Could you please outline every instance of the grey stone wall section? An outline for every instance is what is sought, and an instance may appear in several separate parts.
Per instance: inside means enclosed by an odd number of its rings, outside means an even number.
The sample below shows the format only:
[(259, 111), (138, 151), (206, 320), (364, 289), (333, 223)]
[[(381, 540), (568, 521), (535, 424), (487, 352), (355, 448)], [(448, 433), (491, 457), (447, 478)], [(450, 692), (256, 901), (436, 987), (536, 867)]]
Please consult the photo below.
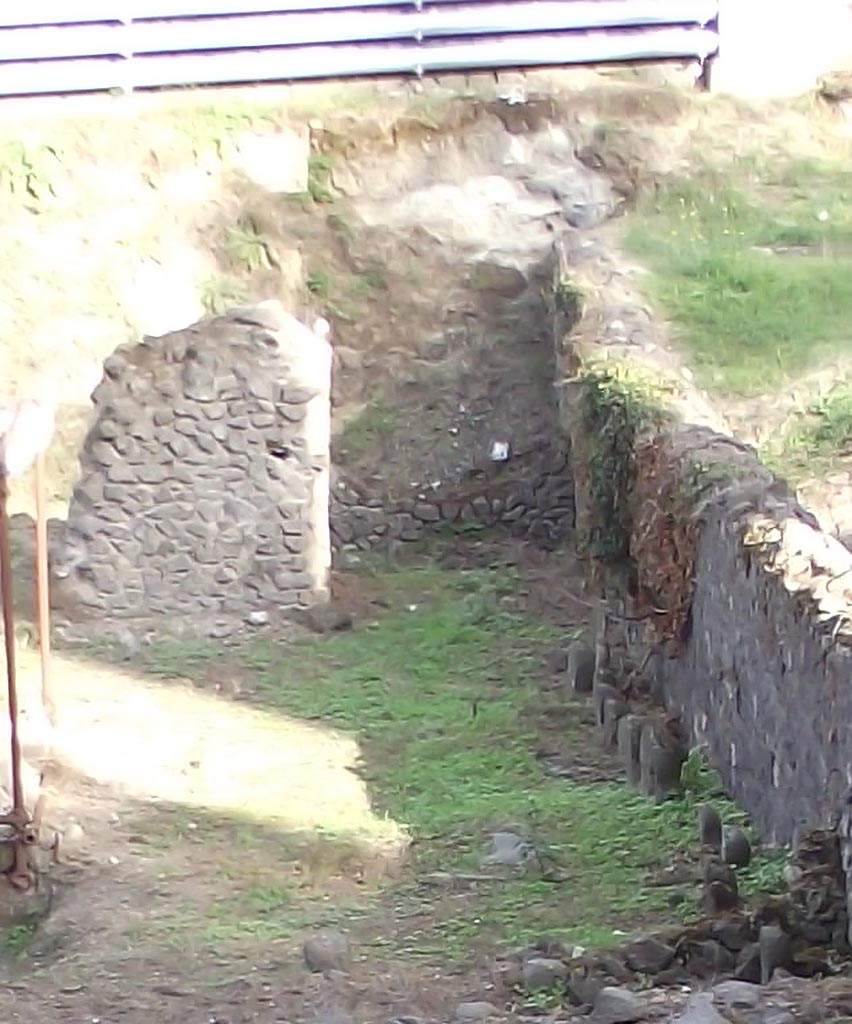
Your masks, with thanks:
[(852, 738), (842, 724), (852, 721), (852, 654), (846, 644), (832, 639), (832, 623), (821, 620), (817, 609), (802, 593), (791, 590), (789, 578), (771, 570), (760, 553), (745, 546), (741, 526), (720, 510), (703, 527), (696, 566), (691, 635), (678, 657), (658, 659), (656, 670), (667, 705), (680, 713), (695, 742), (705, 744), (727, 787), (770, 842), (790, 842), (809, 829), (827, 827), (836, 821), (852, 784)]
[(512, 535), (546, 545), (557, 545), (565, 539), (574, 523), (574, 492), (568, 456), (564, 446), (555, 445), (549, 450), (537, 453), (535, 465), (519, 478), (517, 470), (510, 481), (501, 480), (498, 470), (493, 480), (484, 483), (477, 492), (448, 491), (415, 497), (394, 499), (339, 475), (332, 489), (330, 515), (332, 549), (338, 556), (347, 552), (392, 550), (398, 544), (420, 541), (431, 531), (444, 528), (462, 531), (473, 526), (504, 529)]
[(241, 614), (273, 608), (305, 607), (328, 598), (330, 549), (328, 530), (330, 346), (272, 301), (202, 321), (182, 331), (120, 347), (105, 363), (103, 379), (93, 394), (94, 418), (82, 451), (79, 481), (73, 492), (62, 548), (53, 563), (59, 592), (87, 612), (127, 618), (152, 615)]
[[(784, 484), (770, 473), (751, 449), (708, 428), (681, 423), (657, 440), (688, 456), (680, 462), (685, 471), (701, 464), (724, 470), (702, 507), (688, 510), (701, 524), (693, 575), (694, 585), (688, 628), (679, 645), (661, 644), (649, 623), (601, 615), (597, 630), (598, 665), (617, 666), (623, 683), (643, 666), (645, 695), (677, 715), (692, 744), (705, 746), (730, 793), (770, 843), (794, 843), (820, 829), (838, 829), (851, 917), (852, 913), (852, 715), (852, 553), (822, 529)], [(581, 536), (595, 517), (582, 462), (589, 443), (572, 409), (583, 361), (571, 344), (571, 326), (556, 310), (553, 341), (565, 375), (560, 388), (560, 417), (574, 457), (576, 532)], [(630, 747), (626, 724), (622, 727), (622, 748)], [(684, 478), (685, 489), (695, 484)]]

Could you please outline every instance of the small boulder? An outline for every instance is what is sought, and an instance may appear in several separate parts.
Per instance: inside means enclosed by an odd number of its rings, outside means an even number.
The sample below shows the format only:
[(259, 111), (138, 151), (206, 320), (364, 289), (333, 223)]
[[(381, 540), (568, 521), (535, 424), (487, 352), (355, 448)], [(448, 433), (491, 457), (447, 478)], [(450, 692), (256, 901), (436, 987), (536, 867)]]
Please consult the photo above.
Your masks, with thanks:
[(485, 1001), (470, 1001), (460, 1003), (456, 1006), (454, 1014), (454, 1020), (458, 1022), (477, 1022), (486, 1020), (499, 1012), (497, 1008), (489, 1002)]
[(753, 1009), (759, 1006), (761, 999), (761, 989), (759, 985), (747, 982), (735, 980), (727, 980), (714, 986), (712, 991), (715, 1001), (724, 1009)]
[(750, 863), (752, 854), (751, 845), (744, 831), (740, 828), (732, 826), (725, 826), (722, 831), (722, 858), (726, 864), (736, 868), (746, 867)]
[(738, 956), (734, 976), (735, 980), (759, 984), (761, 980), (761, 951), (757, 942), (745, 946)]
[(350, 948), (348, 939), (342, 933), (335, 931), (323, 931), (306, 939), (303, 946), (303, 954), (306, 965), (314, 973), (327, 973), (332, 971), (345, 972), (349, 966), (350, 958)]
[(657, 974), (670, 966), (677, 954), (673, 948), (653, 937), (648, 937), (636, 940), (626, 947), (624, 956), (625, 962), (630, 969), (638, 973), (649, 975)]
[(733, 910), (737, 907), (739, 900), (737, 889), (720, 880), (714, 880), (705, 885), (703, 895), (703, 912), (709, 916), (713, 916)]
[(792, 963), (792, 946), (790, 937), (777, 925), (766, 925), (760, 928), (758, 942), (760, 954), (760, 982), (765, 985), (771, 981), (776, 969), (788, 969)]
[(552, 990), (564, 984), (567, 980), (569, 971), (565, 963), (560, 960), (543, 957), (532, 957), (524, 962), (522, 970), (522, 984), (524, 989), (529, 992)]
[(506, 830), (501, 830), (493, 834), (488, 851), (480, 861), (482, 867), (502, 866), (507, 867), (517, 867), (527, 862), (530, 858), (532, 851), (530, 844), (524, 837), (514, 832)]
[(704, 805), (698, 808), (698, 832), (700, 844), (718, 853), (721, 849), (722, 843), (722, 825), (721, 818), (717, 810), (709, 805)]
[(568, 684), (572, 691), (578, 693), (591, 693), (593, 688), (596, 661), (594, 648), (587, 642), (583, 640), (577, 640), (569, 647), (567, 668)]
[(344, 631), (352, 628), (353, 622), (351, 614), (333, 604), (324, 604), (312, 607), (304, 612), (302, 618), (305, 625), (314, 632), (320, 634)]
[(612, 986), (608, 986), (601, 989), (595, 999), (590, 1020), (596, 1024), (632, 1024), (643, 1019), (647, 1016), (649, 1008), (647, 1003), (642, 997), (628, 989)]
[(730, 1024), (729, 1019), (721, 1015), (714, 1005), (712, 997), (705, 993), (697, 993), (691, 997), (683, 1011), (675, 1017), (671, 1019), (670, 1024)]

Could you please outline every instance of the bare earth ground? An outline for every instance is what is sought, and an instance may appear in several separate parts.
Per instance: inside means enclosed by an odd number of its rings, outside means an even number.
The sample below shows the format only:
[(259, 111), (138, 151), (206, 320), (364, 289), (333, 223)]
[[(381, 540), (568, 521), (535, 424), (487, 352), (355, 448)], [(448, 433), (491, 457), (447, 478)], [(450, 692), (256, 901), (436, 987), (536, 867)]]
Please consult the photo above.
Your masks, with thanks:
[[(376, 810), (361, 775), (375, 771), (353, 738), (325, 724), (272, 712), (253, 678), (250, 653), (215, 664), (205, 658), (195, 672), (192, 651), (183, 655), (192, 677), (154, 679), (125, 666), (61, 655), (55, 670), (62, 697), (62, 722), (50, 820), (66, 832), (53, 912), (21, 954), (7, 947), (0, 1001), (3, 1020), (168, 1022), (336, 1020), (339, 1012), (353, 1013), (357, 1021), (387, 1021), (409, 1014), (425, 1020), (448, 1019), (456, 1002), (468, 998), (505, 999), (494, 994), (489, 966), (494, 949), (477, 941), (475, 924), (463, 958), (442, 943), (437, 921), (475, 912), (480, 890), (493, 882), (428, 881), (434, 872), (404, 866), (410, 839), (406, 827)], [(557, 613), (560, 628), (582, 620), (567, 613), (571, 588), (553, 563), (518, 548), (514, 560), (521, 571), (515, 609), (538, 617)], [(349, 577), (336, 591), (359, 617), (359, 630), (425, 596), (415, 578), (400, 589), (369, 577)], [(301, 961), (300, 940), (316, 925), (341, 926), (350, 936), (355, 958), (349, 975), (330, 979), (308, 974)], [(535, 725), (550, 761), (611, 775), (587, 725), (569, 732), (576, 744), (565, 750), (563, 724), (543, 718)], [(521, 655), (548, 688), (545, 651), (532, 649)], [(35, 681), (34, 657), (23, 662), (28, 685)], [(275, 656), (287, 661), (286, 643)]]

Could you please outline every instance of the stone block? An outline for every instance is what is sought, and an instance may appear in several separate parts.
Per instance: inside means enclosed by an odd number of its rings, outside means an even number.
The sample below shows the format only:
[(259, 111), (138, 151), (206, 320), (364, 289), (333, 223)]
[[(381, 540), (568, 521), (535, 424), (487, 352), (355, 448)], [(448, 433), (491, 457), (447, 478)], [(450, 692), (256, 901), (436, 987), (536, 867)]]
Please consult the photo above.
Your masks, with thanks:
[(653, 721), (647, 721), (643, 724), (640, 740), (640, 790), (644, 795), (660, 801), (679, 790), (681, 770), (687, 753), (684, 747), (668, 736), (663, 728)]
[(641, 779), (640, 746), (642, 729), (645, 723), (645, 719), (639, 715), (626, 714), (618, 721), (617, 736), (617, 746), (628, 784), (634, 787), (639, 787)]
[(595, 671), (595, 650), (588, 641), (583, 638), (572, 643), (568, 652), (567, 679), (569, 688), (576, 693), (591, 693), (593, 688)]

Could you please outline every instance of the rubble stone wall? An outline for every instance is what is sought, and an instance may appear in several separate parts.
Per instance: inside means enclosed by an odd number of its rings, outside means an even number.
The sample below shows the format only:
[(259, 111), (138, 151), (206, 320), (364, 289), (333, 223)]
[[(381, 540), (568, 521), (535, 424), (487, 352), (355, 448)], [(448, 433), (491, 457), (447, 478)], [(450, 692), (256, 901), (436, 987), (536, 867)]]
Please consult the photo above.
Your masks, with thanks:
[(421, 540), (431, 531), (443, 528), (462, 532), (485, 527), (505, 529), (510, 535), (546, 545), (557, 545), (566, 537), (574, 522), (574, 496), (568, 455), (564, 445), (543, 446), (532, 460), (515, 459), (507, 473), (496, 466), (489, 477), (475, 488), (443, 489), (439, 492), (393, 499), (340, 474), (332, 489), (331, 508), (331, 532), (333, 551), (341, 557), (348, 552), (392, 549), (399, 544)]
[[(693, 745), (704, 745), (730, 792), (768, 840), (785, 844), (814, 829), (835, 828), (852, 790), (852, 676), (852, 554), (797, 503), (795, 494), (762, 465), (753, 450), (706, 427), (691, 426), (677, 419), (649, 441), (669, 454), (657, 462), (671, 471), (655, 494), (646, 479), (635, 489), (661, 502), (642, 511), (646, 548), (639, 553), (635, 533), (631, 538), (631, 565), (640, 585), (622, 608), (633, 619), (606, 615), (605, 637), (599, 637), (598, 652), (609, 649), (620, 672), (608, 684), (638, 683), (679, 719)], [(589, 369), (588, 351), (571, 342), (578, 330), (556, 310), (554, 337), (566, 377), (561, 418), (571, 440), (579, 531), (594, 525), (595, 510), (588, 461), (582, 456), (595, 448), (575, 413), (576, 384)], [(675, 583), (688, 586), (675, 633), (663, 637), (659, 627), (682, 596), (672, 590)], [(847, 828), (847, 873), (852, 882), (852, 828)], [(572, 281), (557, 274), (556, 291), (569, 292)], [(703, 474), (711, 483), (689, 498)], [(622, 702), (618, 713), (629, 714), (629, 701)], [(630, 510), (635, 526), (639, 509)]]
[(310, 605), (327, 598), (330, 545), (328, 526), (331, 346), (288, 314), (274, 301), (202, 321), (188, 329), (122, 346), (105, 362), (103, 378), (93, 394), (94, 417), (82, 451), (79, 482), (74, 490), (60, 552), (53, 563), (59, 591), (89, 613), (108, 612), (111, 617), (230, 614)]

